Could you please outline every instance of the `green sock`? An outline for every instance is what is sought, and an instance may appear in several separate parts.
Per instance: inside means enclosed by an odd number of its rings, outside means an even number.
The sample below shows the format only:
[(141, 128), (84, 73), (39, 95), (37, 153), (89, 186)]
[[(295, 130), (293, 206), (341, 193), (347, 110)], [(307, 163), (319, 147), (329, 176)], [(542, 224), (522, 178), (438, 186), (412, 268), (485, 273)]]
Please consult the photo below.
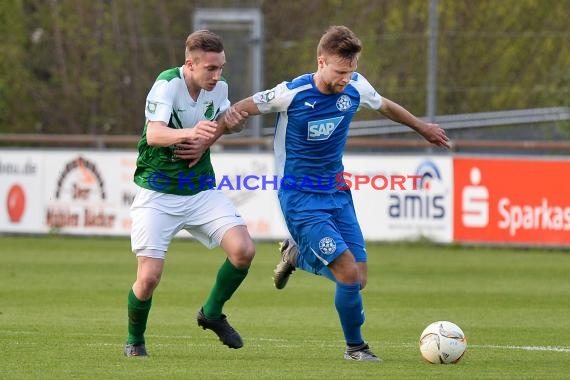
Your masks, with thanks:
[(226, 259), (220, 268), (217, 275), (216, 281), (203, 308), (204, 315), (209, 319), (221, 319), (222, 309), (226, 301), (230, 299), (247, 275), (249, 268), (241, 269), (234, 267), (228, 259)]
[(128, 295), (128, 335), (127, 344), (145, 344), (144, 334), (151, 305), (152, 297), (148, 300), (144, 301), (140, 301), (135, 295), (131, 287), (131, 289)]

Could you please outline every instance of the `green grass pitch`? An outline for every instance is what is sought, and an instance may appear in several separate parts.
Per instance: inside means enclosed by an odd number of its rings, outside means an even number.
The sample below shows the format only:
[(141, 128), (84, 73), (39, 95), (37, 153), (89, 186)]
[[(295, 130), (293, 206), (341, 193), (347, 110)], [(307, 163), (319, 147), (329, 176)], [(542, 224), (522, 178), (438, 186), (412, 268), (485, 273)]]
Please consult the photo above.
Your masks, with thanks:
[[(257, 243), (257, 254), (248, 277), (224, 310), (245, 341), (244, 349), (232, 350), (222, 345), (211, 331), (204, 331), (196, 325), (195, 314), (207, 295), (219, 265), (225, 257), (220, 249), (210, 251), (188, 239), (176, 239), (170, 248), (162, 281), (155, 294), (146, 337), (150, 356), (146, 358), (124, 358), (122, 351), (126, 335), (126, 308), (127, 292), (134, 279), (136, 264), (128, 239), (114, 238), (15, 237), (2, 236), (0, 242), (0, 379), (385, 379), (570, 379), (570, 252), (561, 250), (476, 248), (466, 248), (425, 244), (369, 244), (369, 282), (363, 293), (366, 316), (363, 332), (374, 351), (384, 359), (382, 363), (356, 363), (343, 360), (344, 342), (333, 302), (334, 285), (329, 281), (300, 271), (295, 272), (286, 289), (278, 291), (272, 285), (272, 271), (278, 257), (276, 243)], [(468, 336), (468, 352), (457, 365), (431, 365), (422, 361), (418, 347), (419, 335), (426, 325), (435, 320), (449, 320), (458, 324)]]

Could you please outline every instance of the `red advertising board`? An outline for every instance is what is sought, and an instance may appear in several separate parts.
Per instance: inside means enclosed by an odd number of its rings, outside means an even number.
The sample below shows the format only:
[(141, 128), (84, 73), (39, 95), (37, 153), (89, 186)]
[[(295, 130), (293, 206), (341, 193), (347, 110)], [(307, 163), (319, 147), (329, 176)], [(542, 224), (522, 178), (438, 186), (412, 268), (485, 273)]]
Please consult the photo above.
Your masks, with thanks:
[(461, 242), (526, 244), (538, 245), (570, 245), (570, 160), (525, 159), (507, 158), (454, 158), (454, 240)]

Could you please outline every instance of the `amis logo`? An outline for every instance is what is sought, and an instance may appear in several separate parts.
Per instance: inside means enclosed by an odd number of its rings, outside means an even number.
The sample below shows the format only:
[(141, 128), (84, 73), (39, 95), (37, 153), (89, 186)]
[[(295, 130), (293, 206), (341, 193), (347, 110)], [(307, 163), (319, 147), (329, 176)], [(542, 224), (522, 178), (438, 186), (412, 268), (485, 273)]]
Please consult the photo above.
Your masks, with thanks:
[(338, 126), (342, 120), (343, 120), (344, 116), (315, 121), (310, 121), (308, 124), (308, 140), (312, 141), (316, 141), (327, 140)]
[(440, 171), (436, 165), (431, 161), (425, 161), (416, 168), (415, 174), (417, 177), (415, 186), (417, 190), (413, 191), (408, 191), (391, 194), (389, 198), (389, 204), (388, 211), (391, 218), (408, 220), (415, 219), (429, 219), (438, 220), (444, 218), (446, 214), (445, 203), (445, 190)]

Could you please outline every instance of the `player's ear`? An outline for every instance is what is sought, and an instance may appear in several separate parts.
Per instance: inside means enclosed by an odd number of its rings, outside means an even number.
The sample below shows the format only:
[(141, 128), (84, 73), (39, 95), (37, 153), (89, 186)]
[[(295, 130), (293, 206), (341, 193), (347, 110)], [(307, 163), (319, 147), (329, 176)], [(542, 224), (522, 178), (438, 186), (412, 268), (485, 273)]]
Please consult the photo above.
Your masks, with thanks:
[(321, 69), (324, 67), (325, 63), (325, 57), (321, 55), (322, 56), (318, 56), (317, 59), (318, 68)]
[(190, 54), (186, 57), (185, 62), (185, 64), (189, 70), (192, 70), (197, 67), (196, 66), (198, 63), (199, 59), (197, 55), (195, 54)]

